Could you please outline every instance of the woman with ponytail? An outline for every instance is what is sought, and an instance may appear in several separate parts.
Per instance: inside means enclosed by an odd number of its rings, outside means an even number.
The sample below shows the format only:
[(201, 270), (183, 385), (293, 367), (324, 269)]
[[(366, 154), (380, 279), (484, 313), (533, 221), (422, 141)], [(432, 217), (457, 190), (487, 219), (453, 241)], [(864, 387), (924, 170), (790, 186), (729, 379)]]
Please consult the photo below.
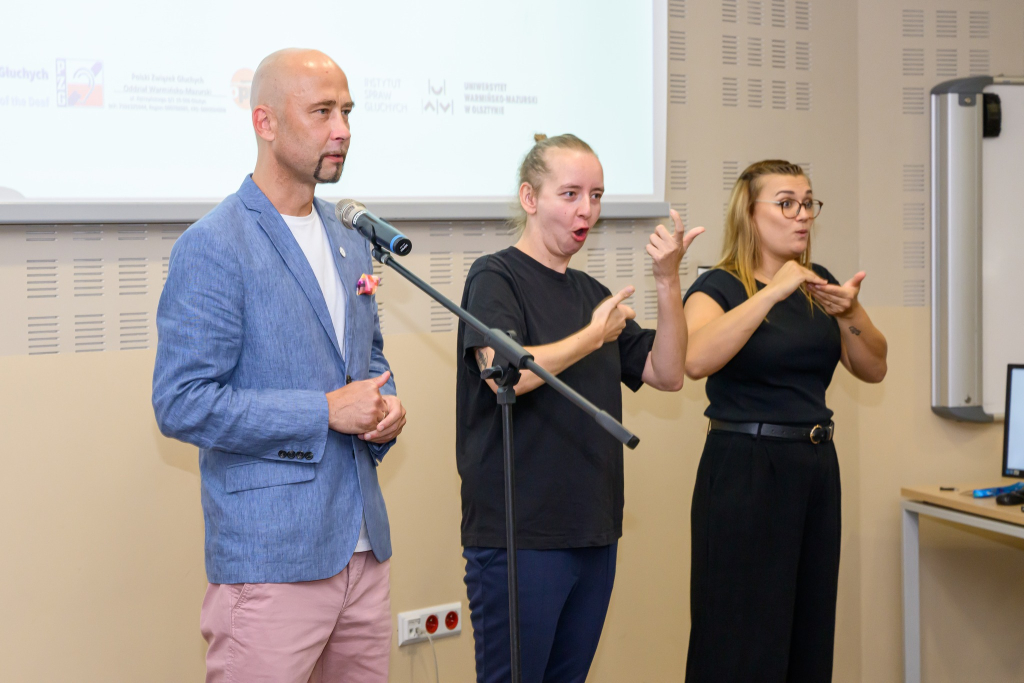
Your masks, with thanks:
[(859, 272), (842, 285), (823, 267), (811, 262), (811, 228), (822, 207), (801, 167), (784, 161), (768, 160), (750, 165), (736, 181), (727, 210), (723, 256), (715, 268), (698, 277), (686, 294), (684, 310), (689, 332), (685, 374), (694, 379), (707, 377), (709, 430), (697, 475), (691, 510), (691, 625), (686, 683), (831, 682), (840, 546), (840, 482), (831, 411), (824, 398), (838, 362), (863, 382), (880, 382), (886, 374), (887, 343), (857, 300), (865, 272)]
[[(541, 365), (617, 419), (621, 419), (621, 384), (637, 392), (644, 383), (668, 392), (682, 387), (687, 338), (678, 269), (686, 248), (703, 227), (684, 234), (679, 215), (673, 212), (674, 232), (659, 224), (647, 244), (658, 295), (658, 333), (635, 324), (633, 310), (622, 302), (635, 291), (629, 285), (614, 295), (599, 281), (568, 266), (599, 219), (604, 188), (602, 166), (589, 145), (571, 134), (539, 139), (521, 164), (519, 181), (519, 238), (514, 246), (476, 260), (468, 275), (461, 305), (489, 326), (511, 331)], [(597, 647), (614, 582), (617, 542), (622, 532), (623, 496), (623, 447), (533, 373), (525, 370), (515, 388), (515, 466), (522, 679), (525, 683), (584, 683)], [(494, 363), (494, 353), (480, 334), (460, 324), (458, 338), (456, 463), (462, 480), (462, 539), (479, 682), (504, 683), (510, 679), (509, 606), (504, 503), (501, 413), (495, 399), (496, 384), (480, 374)]]

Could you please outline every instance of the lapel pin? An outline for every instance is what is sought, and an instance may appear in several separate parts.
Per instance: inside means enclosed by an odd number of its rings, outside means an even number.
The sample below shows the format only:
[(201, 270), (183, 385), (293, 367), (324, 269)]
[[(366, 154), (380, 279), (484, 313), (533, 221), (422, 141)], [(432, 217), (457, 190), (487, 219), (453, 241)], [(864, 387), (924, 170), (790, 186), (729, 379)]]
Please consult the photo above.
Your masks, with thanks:
[(360, 277), (357, 282), (356, 289), (358, 295), (373, 295), (376, 291), (382, 279), (378, 276), (364, 273)]
[(348, 257), (344, 248), (339, 246), (339, 251), (342, 257), (344, 258)]

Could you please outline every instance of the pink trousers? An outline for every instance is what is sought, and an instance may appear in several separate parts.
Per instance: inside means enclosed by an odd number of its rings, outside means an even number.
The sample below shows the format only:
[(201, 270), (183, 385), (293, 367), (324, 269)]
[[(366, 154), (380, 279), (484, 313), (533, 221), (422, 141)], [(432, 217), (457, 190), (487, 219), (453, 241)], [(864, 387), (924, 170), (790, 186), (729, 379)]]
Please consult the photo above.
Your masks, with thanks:
[(389, 589), (389, 561), (378, 563), (371, 552), (356, 553), (343, 571), (329, 579), (287, 584), (210, 584), (202, 606), (200, 622), (202, 634), (209, 646), (206, 659), (208, 683), (387, 683), (392, 632)]

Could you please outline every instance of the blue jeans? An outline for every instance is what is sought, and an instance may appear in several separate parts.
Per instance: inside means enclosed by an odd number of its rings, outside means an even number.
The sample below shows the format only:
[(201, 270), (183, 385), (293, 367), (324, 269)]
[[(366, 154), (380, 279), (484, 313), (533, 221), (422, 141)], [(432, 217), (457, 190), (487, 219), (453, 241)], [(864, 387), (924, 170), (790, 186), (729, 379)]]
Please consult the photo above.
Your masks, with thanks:
[[(598, 645), (614, 582), (617, 543), (608, 546), (552, 550), (518, 550), (518, 561), (522, 683), (584, 683)], [(463, 555), (466, 560), (466, 582), (474, 635), (478, 683), (505, 683), (510, 680), (510, 667), (507, 555), (506, 549), (466, 547)]]

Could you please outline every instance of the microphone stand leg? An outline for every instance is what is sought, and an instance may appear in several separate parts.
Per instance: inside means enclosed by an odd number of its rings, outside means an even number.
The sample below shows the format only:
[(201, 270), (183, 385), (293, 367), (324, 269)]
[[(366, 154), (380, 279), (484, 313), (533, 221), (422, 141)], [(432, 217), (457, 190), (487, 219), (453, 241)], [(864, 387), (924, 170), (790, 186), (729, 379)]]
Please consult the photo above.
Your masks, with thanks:
[(506, 512), (506, 533), (509, 603), (510, 652), (511, 656), (511, 683), (521, 683), (521, 651), (520, 642), (516, 529), (514, 453), (512, 413), (511, 408), (515, 401), (514, 383), (518, 380), (518, 371), (513, 368), (507, 368), (501, 380), (511, 379), (511, 384), (500, 384), (497, 394), (497, 399), (502, 411), (503, 445)]

